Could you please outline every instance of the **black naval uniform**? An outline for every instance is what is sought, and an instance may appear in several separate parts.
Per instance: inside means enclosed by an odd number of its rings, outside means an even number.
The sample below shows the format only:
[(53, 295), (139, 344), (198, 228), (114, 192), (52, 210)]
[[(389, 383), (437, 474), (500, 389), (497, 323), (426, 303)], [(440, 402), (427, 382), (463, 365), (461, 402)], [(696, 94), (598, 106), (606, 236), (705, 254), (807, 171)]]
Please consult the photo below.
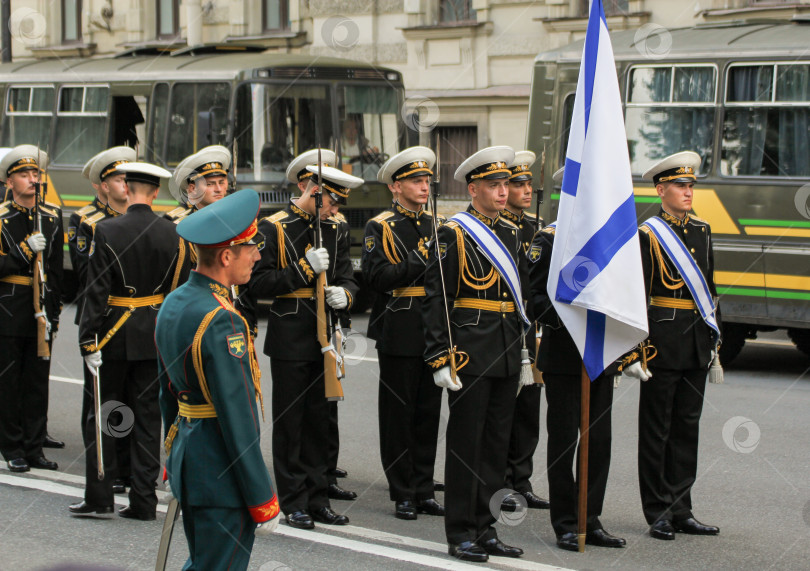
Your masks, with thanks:
[[(154, 517), (157, 501), (154, 489), (159, 472), (161, 418), (158, 404), (157, 359), (154, 341), (155, 321), (163, 297), (171, 291), (171, 286), (182, 260), (178, 260), (179, 241), (174, 224), (156, 215), (147, 204), (132, 204), (123, 216), (106, 220), (98, 224), (89, 257), (85, 304), (80, 326), (79, 337), (83, 356), (96, 351), (95, 336), (100, 343), (115, 327), (119, 328), (102, 350), (101, 383), (102, 403), (113, 401), (126, 402), (131, 411), (110, 411), (104, 420), (108, 436), (132, 427), (130, 452), (132, 479), (129, 497), (131, 510), (137, 514)], [(95, 446), (94, 411), (91, 406), (85, 427), (86, 469), (85, 501), (94, 507), (113, 506), (112, 482), (116, 472), (113, 438), (103, 438), (105, 466), (110, 459), (109, 474), (102, 482), (98, 480)], [(135, 307), (124, 324), (119, 323), (130, 307)]]
[[(83, 281), (82, 279), (86, 272), (87, 254), (89, 250), (89, 243), (86, 239), (82, 242), (83, 246), (81, 250), (78, 249), (77, 241), (80, 226), (83, 220), (94, 215), (106, 207), (97, 196), (90, 203), (72, 213), (69, 218), (67, 230), (67, 243), (71, 265), (78, 279), (78, 291), (81, 292), (83, 288)], [(75, 318), (78, 325), (79, 312), (77, 312)]]
[[(578, 515), (578, 487), (574, 474), (580, 424), (582, 358), (573, 340), (555, 310), (547, 291), (547, 284), (555, 232), (554, 226), (544, 229), (536, 234), (528, 254), (533, 311), (543, 329), (537, 367), (542, 371), (546, 387), (548, 444), (547, 449), (547, 467), (551, 522), (557, 536), (577, 531)], [(618, 371), (618, 363), (592, 381), (590, 387), (587, 532), (603, 528), (599, 518), (602, 511), (611, 457), (611, 411), (613, 395), (613, 377)], [(624, 367), (638, 358), (638, 353), (623, 362)]]
[[(543, 384), (537, 383), (522, 388), (516, 401), (510, 441), (505, 482), (505, 487), (521, 493), (534, 492), (530, 481), (533, 471), (533, 457), (539, 442), (540, 428), (540, 412)], [(514, 223), (518, 228), (524, 255), (528, 254), (535, 234), (542, 224), (542, 218), (539, 226), (537, 217), (525, 211), (517, 216), (505, 208), (500, 215)], [(533, 336), (527, 335), (527, 347), (530, 353), (534, 353), (535, 343)]]
[[(639, 408), (639, 441), (638, 460), (639, 480), (643, 511), (647, 522), (651, 524), (662, 518), (676, 522), (692, 517), (691, 488), (696, 479), (699, 427), (707, 375), (715, 345), (713, 331), (702, 318), (696, 308), (687, 309), (675, 308), (676, 304), (694, 302), (689, 290), (653, 234), (642, 225), (640, 239), (646, 290), (650, 300), (648, 310), (649, 338), (658, 350), (658, 356), (650, 365), (651, 379), (641, 385)], [(661, 209), (658, 215), (670, 226), (692, 255), (706, 280), (713, 298), (717, 295), (713, 277), (714, 267), (710, 227), (706, 222), (689, 215), (682, 221)]]
[[(282, 511), (286, 514), (302, 511), (311, 512), (331, 505), (327, 496), (328, 445), (330, 420), (329, 403), (325, 398), (323, 356), (317, 340), (316, 304), (313, 293), (317, 277), (305, 257), (305, 251), (315, 246), (315, 218), (290, 202), (285, 209), (260, 221), (258, 227), (265, 238), (265, 246), (261, 251), (261, 260), (256, 264), (246, 293), (248, 305), (254, 305), (256, 299), (274, 297), (269, 316), (264, 352), (271, 359), (273, 427), (273, 463), (278, 494)], [(328, 284), (343, 287), (347, 292), (349, 308), (358, 288), (355, 282), (345, 234), (347, 227), (334, 217), (321, 222), (323, 244), (329, 253)]]
[[(0, 451), (6, 461), (18, 458), (36, 459), (42, 456), (42, 446), (46, 433), (50, 361), (37, 358), (37, 324), (34, 316), (32, 288), (36, 256), (25, 241), (34, 231), (35, 211), (24, 207), (11, 199), (0, 204), (0, 305), (3, 309), (3, 325), (0, 329), (0, 341), (4, 349), (0, 352)], [(64, 239), (61, 210), (55, 206), (47, 203), (39, 208), (41, 219), (41, 231), (48, 241), (42, 254), (45, 276), (45, 309), (52, 336), (57, 333), (61, 308), (63, 249)]]
[(425, 337), (421, 307), (425, 294), (424, 283), (428, 252), (427, 244), (432, 234), (432, 214), (423, 210), (413, 212), (396, 203), (370, 221), (366, 226), (363, 253), (363, 273), (365, 281), (377, 294), (370, 318), (368, 336), (375, 340), (380, 367), (379, 402), (379, 420), (381, 460), (389, 485), (390, 499), (396, 502), (434, 499), (433, 480), (442, 392), (434, 383), (431, 370), (424, 361)]
[[(440, 227), (437, 246), (441, 254), (454, 343), (467, 361), (458, 374), (463, 386), (459, 391), (448, 391), (450, 412), (446, 435), (445, 500), (446, 507), (445, 526), (448, 543), (459, 544), (469, 541), (488, 541), (497, 537), (489, 501), (503, 485), (512, 421), (521, 366), (523, 323), (507, 286), (473, 241), (453, 220)], [(433, 372), (449, 364), (449, 344), (440, 276), (435, 250), (431, 252), (425, 279), (426, 298), (421, 304), (426, 336), (425, 359)], [(528, 287), (527, 264), (516, 226), (501, 216), (489, 219), (470, 206), (467, 210), (489, 226), (515, 260), (523, 290), (522, 297), (527, 298)]]

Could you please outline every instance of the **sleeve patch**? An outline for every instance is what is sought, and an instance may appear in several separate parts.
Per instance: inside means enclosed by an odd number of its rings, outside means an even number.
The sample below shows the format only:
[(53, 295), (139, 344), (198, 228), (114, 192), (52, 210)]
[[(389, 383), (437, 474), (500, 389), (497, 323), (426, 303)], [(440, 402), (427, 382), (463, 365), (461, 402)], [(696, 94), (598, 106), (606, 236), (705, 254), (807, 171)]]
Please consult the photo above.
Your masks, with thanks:
[(87, 240), (85, 236), (79, 236), (77, 239), (76, 244), (77, 242), (77, 248), (80, 252), (84, 252), (87, 247)]
[(247, 347), (247, 342), (243, 333), (239, 333), (226, 336), (227, 344), (229, 353), (236, 358), (241, 358), (245, 355)]
[(374, 236), (366, 236), (364, 241), (366, 252), (370, 252), (374, 249), (375, 245), (375, 240)]
[(529, 260), (533, 263), (537, 262), (540, 258), (542, 250), (542, 246), (532, 246), (529, 255)]

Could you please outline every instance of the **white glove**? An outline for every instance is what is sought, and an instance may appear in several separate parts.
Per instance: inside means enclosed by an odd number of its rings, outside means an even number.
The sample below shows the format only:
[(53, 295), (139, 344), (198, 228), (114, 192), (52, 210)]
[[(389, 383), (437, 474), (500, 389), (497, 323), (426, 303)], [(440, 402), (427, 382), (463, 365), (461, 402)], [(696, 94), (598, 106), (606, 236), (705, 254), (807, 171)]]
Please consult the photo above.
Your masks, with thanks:
[(348, 304), (347, 294), (343, 288), (338, 286), (327, 286), (325, 290), (326, 296), (326, 302), (334, 309), (338, 310), (346, 308)]
[(259, 537), (264, 537), (269, 535), (273, 533), (278, 527), (280, 518), (277, 515), (276, 517), (266, 522), (258, 524), (255, 531), (255, 535)]
[(46, 238), (41, 232), (37, 232), (28, 237), (26, 241), (29, 246), (34, 253), (38, 253), (42, 251), (46, 248), (47, 242)]
[(170, 486), (170, 484), (169, 480), (165, 480), (165, 492), (168, 496), (168, 499), (170, 500), (175, 497)]
[(327, 270), (329, 266), (329, 255), (326, 248), (312, 248), (306, 252), (305, 257), (316, 274), (319, 274)]
[(631, 365), (623, 370), (623, 373), (629, 377), (637, 379), (641, 381), (646, 381), (650, 379), (652, 375), (650, 372), (644, 370), (640, 362), (636, 362)]
[(461, 380), (457, 378), (455, 384), (452, 378), (450, 368), (449, 366), (445, 366), (433, 373), (434, 383), (441, 388), (445, 388), (449, 390), (456, 391), (462, 388)]
[(84, 356), (84, 359), (86, 364), (90, 370), (98, 369), (102, 364), (102, 357), (100, 351), (97, 351)]

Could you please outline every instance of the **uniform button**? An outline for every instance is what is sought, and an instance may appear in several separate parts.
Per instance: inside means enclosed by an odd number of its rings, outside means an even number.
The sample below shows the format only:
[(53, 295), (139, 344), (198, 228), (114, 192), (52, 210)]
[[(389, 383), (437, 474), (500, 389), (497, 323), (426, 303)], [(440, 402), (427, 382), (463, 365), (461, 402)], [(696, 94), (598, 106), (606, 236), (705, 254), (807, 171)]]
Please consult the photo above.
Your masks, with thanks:
[(694, 255), (695, 251), (695, 248), (691, 248), (690, 252), (691, 251)]
[(507, 297), (507, 293), (503, 292), (502, 295), (505, 299)]
[(394, 222), (390, 222), (390, 226), (393, 227), (395, 226), (395, 223)]
[(513, 230), (512, 229), (512, 234), (514, 235), (517, 233)]
[(418, 221), (417, 220), (416, 225), (420, 225), (420, 222)]
[(687, 234), (688, 233), (688, 229), (684, 228), (684, 234)]

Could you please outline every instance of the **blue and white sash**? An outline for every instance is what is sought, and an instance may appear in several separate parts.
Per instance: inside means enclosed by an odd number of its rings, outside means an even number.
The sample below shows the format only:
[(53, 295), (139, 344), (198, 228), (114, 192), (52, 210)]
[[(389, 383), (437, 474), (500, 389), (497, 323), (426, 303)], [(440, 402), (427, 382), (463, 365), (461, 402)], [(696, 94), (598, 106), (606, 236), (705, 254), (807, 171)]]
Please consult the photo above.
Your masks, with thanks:
[(662, 218), (654, 216), (644, 222), (663, 246), (669, 258), (673, 263), (684, 280), (691, 294), (702, 317), (708, 326), (713, 329), (719, 339), (720, 333), (716, 319), (716, 308), (706, 280), (700, 269), (682, 241)]
[(526, 314), (523, 302), (519, 275), (517, 267), (512, 257), (496, 234), (488, 227), (474, 216), (466, 212), (459, 212), (450, 218), (459, 224), (472, 238), (488, 260), (495, 268), (506, 283), (512, 295), (521, 318), (527, 326), (531, 323)]

